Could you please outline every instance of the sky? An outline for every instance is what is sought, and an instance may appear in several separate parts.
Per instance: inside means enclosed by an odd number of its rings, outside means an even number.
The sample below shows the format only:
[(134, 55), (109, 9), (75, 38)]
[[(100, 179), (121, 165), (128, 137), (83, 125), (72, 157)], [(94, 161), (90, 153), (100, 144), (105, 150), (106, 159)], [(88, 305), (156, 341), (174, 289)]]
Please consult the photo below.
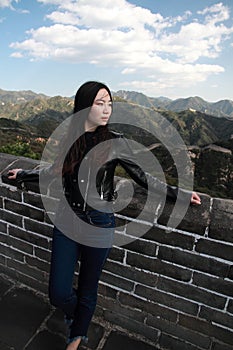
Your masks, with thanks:
[(199, 96), (209, 102), (214, 102), (225, 99), (233, 99), (233, 0), (196, 0), (192, 1), (182, 0), (45, 0), (0, 0), (0, 88), (6, 90), (30, 90), (52, 96), (73, 96), (80, 85), (87, 80), (97, 80), (106, 83), (112, 91), (125, 90), (141, 92), (152, 97), (164, 96), (172, 99)]

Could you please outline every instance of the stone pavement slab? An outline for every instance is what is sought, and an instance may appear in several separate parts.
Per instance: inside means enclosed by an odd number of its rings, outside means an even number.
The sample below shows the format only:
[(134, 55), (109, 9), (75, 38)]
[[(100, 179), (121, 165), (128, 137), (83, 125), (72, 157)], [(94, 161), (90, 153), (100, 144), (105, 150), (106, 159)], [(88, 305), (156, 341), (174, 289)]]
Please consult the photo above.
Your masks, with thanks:
[(125, 350), (154, 350), (155, 348), (141, 341), (134, 339), (132, 339), (127, 336), (120, 333), (121, 332), (112, 331), (109, 336), (105, 344), (102, 349), (103, 350), (120, 350), (118, 349)]
[(16, 349), (22, 350), (41, 324), (44, 319), (50, 310), (49, 305), (45, 303), (42, 299), (38, 297), (29, 290), (21, 288), (15, 288), (10, 290), (7, 294), (4, 294), (0, 302), (0, 318), (1, 340), (7, 344), (14, 347)]
[[(4, 275), (0, 275), (0, 350), (65, 350), (66, 346), (66, 338), (68, 330), (64, 323), (63, 313), (59, 310), (52, 307), (47, 298), (31, 289), (16, 282)], [(151, 350), (156, 348), (123, 332), (113, 325), (99, 320), (94, 319), (89, 328), (88, 335), (89, 340), (87, 344), (82, 344), (79, 350)]]

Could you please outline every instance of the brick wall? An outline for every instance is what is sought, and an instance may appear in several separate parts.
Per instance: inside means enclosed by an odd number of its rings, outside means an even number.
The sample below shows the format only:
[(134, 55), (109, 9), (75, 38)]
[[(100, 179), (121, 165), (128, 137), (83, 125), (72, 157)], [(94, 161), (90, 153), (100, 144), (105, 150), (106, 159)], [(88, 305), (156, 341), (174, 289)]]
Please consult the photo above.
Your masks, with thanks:
[[(170, 232), (166, 229), (166, 223), (172, 208), (172, 203), (167, 202), (159, 218), (153, 226), (146, 222), (136, 222), (135, 225), (147, 225), (147, 231), (144, 236), (122, 247), (114, 247), (106, 264), (100, 282), (98, 304), (96, 311), (97, 315), (132, 332), (145, 337), (160, 349), (191, 350), (197, 349), (228, 350), (233, 349), (233, 201), (220, 199), (202, 195), (202, 205), (190, 207), (177, 229)], [(9, 168), (21, 167), (29, 169), (38, 165), (38, 161), (0, 154), (0, 169), (2, 176), (0, 187), (0, 209), (1, 213), (0, 230), (0, 271), (41, 292), (47, 293), (52, 226), (44, 209), (37, 186), (30, 184), (23, 190), (15, 187), (15, 183), (8, 181), (4, 176)], [(127, 209), (123, 210), (117, 217), (117, 222), (122, 224), (135, 220), (145, 197), (144, 191), (136, 186), (136, 196)], [(127, 235), (127, 224), (125, 228)]]

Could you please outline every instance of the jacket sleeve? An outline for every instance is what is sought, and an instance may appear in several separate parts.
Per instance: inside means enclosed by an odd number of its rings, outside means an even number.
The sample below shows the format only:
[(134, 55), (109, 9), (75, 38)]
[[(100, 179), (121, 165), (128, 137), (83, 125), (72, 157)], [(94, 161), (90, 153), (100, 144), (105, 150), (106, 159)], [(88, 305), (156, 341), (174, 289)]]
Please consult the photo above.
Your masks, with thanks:
[(42, 175), (48, 176), (52, 176), (53, 172), (53, 166), (51, 165), (49, 166), (37, 169), (27, 170), (21, 170), (17, 173), (16, 180), (16, 181), (20, 183), (25, 182), (39, 182), (39, 176)]
[(184, 201), (189, 197), (191, 201), (192, 192), (173, 186), (167, 184), (158, 179), (147, 172), (143, 171), (141, 167), (137, 163), (136, 158), (127, 140), (123, 137), (121, 137), (121, 144), (118, 151), (118, 162), (126, 171), (135, 182), (146, 189), (151, 188), (153, 192), (166, 195), (171, 199), (175, 201), (177, 199), (178, 191)]

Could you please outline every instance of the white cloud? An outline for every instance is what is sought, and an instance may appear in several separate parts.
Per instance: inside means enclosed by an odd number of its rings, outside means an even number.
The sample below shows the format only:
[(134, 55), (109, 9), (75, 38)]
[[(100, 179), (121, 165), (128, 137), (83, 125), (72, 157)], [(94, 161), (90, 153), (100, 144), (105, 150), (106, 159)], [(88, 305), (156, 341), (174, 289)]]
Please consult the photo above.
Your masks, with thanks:
[[(72, 0), (37, 0), (45, 5), (54, 5), (57, 9), (46, 16), (47, 20), (53, 21), (51, 25), (33, 29), (27, 32), (28, 39), (21, 42), (15, 42), (11, 44), (11, 48), (16, 50), (11, 56), (24, 55), (34, 60), (44, 59), (57, 60), (74, 63), (87, 62), (92, 64), (120, 68), (124, 76), (134, 77), (134, 74), (141, 75), (148, 86), (171, 86), (192, 84), (196, 81), (205, 81), (209, 75), (220, 73), (224, 71), (223, 67), (210, 62), (220, 55), (223, 49), (224, 41), (230, 37), (233, 31), (233, 27), (227, 27), (223, 22), (229, 19), (229, 9), (221, 3), (217, 4), (198, 12), (198, 17), (193, 17), (189, 11), (176, 17), (164, 17), (160, 14), (154, 13), (147, 9), (133, 5), (124, 0)], [(131, 84), (140, 84), (135, 79)], [(208, 59), (208, 64), (200, 62)], [(156, 76), (157, 82), (153, 82)]]
[(16, 2), (17, 4), (18, 2), (18, 0), (0, 0), (0, 9), (1, 7), (4, 8), (6, 7), (13, 8), (12, 5), (12, 3)]
[(20, 0), (0, 0), (0, 8), (9, 8), (11, 10), (17, 11), (19, 13), (26, 14), (30, 13), (29, 11), (25, 9), (21, 9), (19, 8), (16, 10), (13, 5), (14, 5), (20, 2)]
[(14, 52), (11, 56), (11, 57), (18, 58), (23, 58), (23, 54), (20, 52)]

